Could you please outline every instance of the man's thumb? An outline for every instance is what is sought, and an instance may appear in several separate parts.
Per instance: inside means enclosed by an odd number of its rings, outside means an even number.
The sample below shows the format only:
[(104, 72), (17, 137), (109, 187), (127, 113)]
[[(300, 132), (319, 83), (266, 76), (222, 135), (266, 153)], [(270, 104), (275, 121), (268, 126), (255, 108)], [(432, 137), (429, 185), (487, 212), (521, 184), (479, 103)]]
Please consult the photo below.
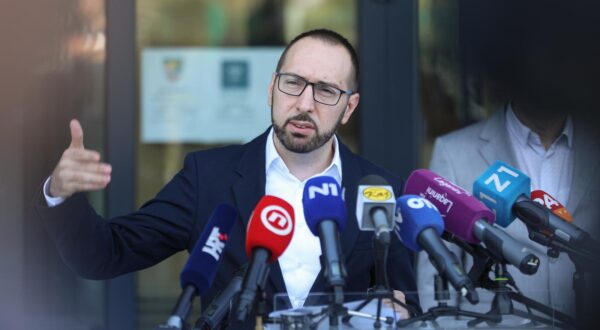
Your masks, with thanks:
[(83, 131), (81, 126), (78, 120), (73, 118), (70, 122), (70, 126), (71, 140), (70, 147), (75, 148), (82, 149), (84, 148), (83, 141)]

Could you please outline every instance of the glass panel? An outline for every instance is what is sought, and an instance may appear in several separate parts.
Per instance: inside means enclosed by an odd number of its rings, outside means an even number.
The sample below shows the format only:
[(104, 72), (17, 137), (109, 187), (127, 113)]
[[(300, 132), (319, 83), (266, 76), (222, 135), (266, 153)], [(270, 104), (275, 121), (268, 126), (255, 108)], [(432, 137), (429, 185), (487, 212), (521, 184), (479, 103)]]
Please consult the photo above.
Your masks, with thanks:
[(426, 130), (421, 167), (427, 167), (435, 138), (452, 131), (487, 118), (519, 94), (530, 103), (536, 103), (546, 111), (563, 111), (567, 109), (573, 114), (598, 119), (597, 110), (598, 106), (594, 86), (600, 67), (596, 60), (600, 52), (597, 41), (600, 31), (592, 16), (598, 9), (598, 3), (582, 1), (575, 2), (553, 1), (551, 5), (543, 1), (527, 1), (419, 0), (419, 19), (420, 85), (422, 112), (425, 120)]
[[(3, 1), (0, 5), (0, 42), (1, 46), (0, 81), (0, 161), (2, 168), (0, 179), (0, 268), (0, 328), (7, 329), (40, 328), (71, 329), (104, 328), (104, 282), (83, 280), (64, 264), (32, 206), (32, 196), (40, 191), (42, 183), (52, 171), (62, 153), (69, 144), (69, 119), (78, 118), (85, 130), (85, 146), (103, 153), (105, 133), (104, 91), (105, 75), (105, 0), (52, 0), (43, 2)], [(102, 191), (88, 194), (95, 209), (102, 213), (105, 204)]]
[(419, 78), (420, 84), (421, 108), (427, 129), (424, 141), (420, 167), (427, 167), (434, 140), (438, 136), (460, 127), (460, 119), (463, 109), (463, 96), (461, 88), (461, 75), (459, 62), (458, 25), (458, 1), (420, 0), (419, 5), (419, 19), (418, 24), (419, 34), (420, 74)]
[[(193, 52), (200, 50), (204, 52), (216, 51), (218, 57), (229, 51), (257, 50), (261, 47), (282, 47), (297, 34), (313, 28), (322, 27), (333, 29), (345, 36), (355, 44), (357, 38), (356, 21), (356, 3), (347, 1), (301, 1), (247, 0), (205, 1), (184, 0), (172, 1), (137, 0), (137, 27), (138, 57), (140, 65), (150, 51), (170, 51), (177, 47), (186, 47)], [(148, 135), (143, 134), (143, 108), (139, 112), (140, 139), (137, 150), (137, 174), (136, 199), (138, 206), (155, 195), (158, 190), (181, 168), (185, 154), (192, 151), (214, 147), (233, 142), (229, 140), (219, 139), (201, 143), (190, 139), (149, 143)], [(154, 267), (138, 272), (139, 318), (140, 328), (151, 328), (165, 321), (181, 290), (178, 281), (180, 272), (188, 256), (188, 252), (181, 252)], [(358, 143), (356, 119), (341, 130), (342, 139), (355, 151)], [(256, 97), (264, 108), (264, 113), (268, 114), (266, 86), (275, 67), (277, 55), (265, 77), (265, 88), (258, 89)], [(175, 58), (164, 63), (175, 77), (182, 64), (179, 59)], [(140, 67), (139, 87), (141, 92), (139, 104), (143, 107), (143, 85), (145, 71)], [(196, 94), (190, 93), (191, 97), (206, 97), (207, 92), (197, 87)], [(179, 100), (172, 92), (163, 105)], [(223, 78), (216, 74), (209, 79), (217, 83)], [(260, 132), (269, 125), (270, 119), (267, 115)], [(153, 96), (165, 98), (166, 93), (159, 93)], [(210, 135), (202, 141), (209, 141)], [(192, 115), (202, 115), (193, 111)], [(236, 93), (230, 89), (227, 93)], [(246, 142), (242, 140), (235, 143)], [(198, 315), (196, 310), (193, 315)]]

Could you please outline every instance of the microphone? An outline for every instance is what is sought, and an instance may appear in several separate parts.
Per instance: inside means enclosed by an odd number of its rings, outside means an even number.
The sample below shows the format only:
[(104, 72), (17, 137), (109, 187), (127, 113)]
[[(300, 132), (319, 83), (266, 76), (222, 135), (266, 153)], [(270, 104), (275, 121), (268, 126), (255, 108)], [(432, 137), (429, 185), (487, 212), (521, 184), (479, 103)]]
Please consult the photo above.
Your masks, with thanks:
[(470, 278), (466, 275), (455, 254), (451, 252), (443, 242), (440, 237), (444, 230), (444, 223), (439, 212), (433, 204), (426, 199), (415, 195), (404, 195), (397, 199), (397, 212), (398, 216), (396, 221), (398, 225), (394, 228), (396, 233), (406, 247), (416, 252), (426, 249), (432, 263), (435, 267), (440, 275), (449, 280), (456, 290), (469, 300), (472, 304), (477, 304), (479, 300), (473, 284)]
[(504, 227), (508, 226), (517, 217), (530, 228), (538, 232), (549, 231), (554, 239), (572, 248), (587, 250), (589, 252), (598, 251), (600, 244), (593, 239), (584, 231), (578, 227), (562, 220), (547, 209), (530, 199), (530, 179), (525, 174), (505, 163), (496, 160), (474, 183), (473, 192), (485, 204), (496, 213), (497, 222)]
[(546, 207), (548, 209), (553, 213), (561, 218), (568, 223), (572, 223), (573, 221), (572, 215), (569, 212), (559, 201), (546, 192), (542, 190), (535, 190), (531, 192), (531, 200), (537, 202), (541, 205)]
[(292, 239), (294, 228), (294, 210), (289, 203), (275, 196), (265, 195), (261, 199), (252, 213), (247, 227), (246, 240), (246, 253), (250, 260), (249, 266), (242, 283), (242, 288), (235, 311), (235, 321), (244, 322), (246, 316), (250, 314), (257, 290), (264, 287), (268, 272), (268, 264), (276, 260), (285, 250)]
[(213, 282), (216, 272), (221, 261), (221, 257), (229, 235), (237, 216), (237, 211), (231, 206), (226, 204), (222, 204), (215, 208), (194, 247), (180, 275), (180, 282), (183, 290), (166, 324), (166, 328), (175, 329), (182, 329), (192, 307), (193, 300), (197, 295), (205, 293)]
[(525, 274), (532, 274), (536, 272), (539, 266), (539, 258), (499, 228), (493, 226), (495, 215), (481, 202), (472, 196), (469, 192), (431, 171), (423, 168), (412, 172), (405, 184), (405, 193), (419, 195), (427, 199), (436, 206), (444, 220), (445, 230), (468, 242), (476, 244), (483, 242), (488, 250), (498, 259), (512, 264)]
[(356, 215), (360, 230), (367, 231), (375, 231), (375, 235), (379, 238), (383, 232), (387, 235), (393, 230), (394, 224), (393, 216), (395, 211), (395, 199), (392, 187), (387, 182), (383, 177), (376, 175), (368, 175), (360, 180), (357, 195), (357, 200)]
[(217, 295), (207, 308), (204, 311), (201, 316), (196, 322), (194, 329), (197, 330), (209, 330), (218, 329), (229, 310), (232, 302), (241, 290), (243, 276), (248, 266), (246, 265), (237, 271), (233, 278), (225, 288), (220, 292)]
[(394, 227), (395, 200), (394, 193), (392, 188), (383, 177), (376, 175), (368, 175), (360, 180), (357, 193), (356, 213), (359, 229), (365, 231), (374, 231), (373, 241), (373, 245), (375, 257), (375, 286), (388, 290), (389, 284), (387, 270), (387, 263), (389, 248), (391, 241), (390, 233)]
[(341, 253), (341, 249), (339, 233), (343, 231), (345, 226), (347, 217), (345, 203), (341, 195), (342, 190), (334, 178), (327, 176), (320, 176), (309, 179), (306, 183), (304, 188), (302, 201), (306, 222), (313, 235), (318, 236), (320, 241), (322, 252), (321, 261), (324, 271), (324, 275), (327, 279), (330, 286), (335, 287), (344, 287), (347, 274)]

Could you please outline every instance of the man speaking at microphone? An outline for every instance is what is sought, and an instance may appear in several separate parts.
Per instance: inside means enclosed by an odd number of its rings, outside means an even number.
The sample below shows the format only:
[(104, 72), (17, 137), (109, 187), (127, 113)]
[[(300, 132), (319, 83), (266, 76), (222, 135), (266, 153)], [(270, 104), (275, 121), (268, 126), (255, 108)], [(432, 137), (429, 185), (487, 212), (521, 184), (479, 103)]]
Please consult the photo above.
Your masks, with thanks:
[[(214, 207), (221, 203), (232, 204), (241, 216), (233, 228), (212, 288), (202, 298), (203, 304), (211, 301), (215, 294), (226, 286), (236, 271), (247, 262), (244, 247), (246, 225), (255, 206), (264, 194), (273, 195), (288, 201), (294, 208), (296, 227), (289, 247), (273, 265), (266, 285), (267, 303), (271, 305), (273, 293), (288, 292), (291, 307), (301, 307), (310, 292), (322, 292), (327, 290), (319, 261), (321, 251), (319, 238), (312, 235), (305, 222), (302, 204), (302, 194), (305, 182), (312, 177), (325, 174), (336, 179), (345, 192), (349, 218), (340, 238), (348, 272), (345, 292), (364, 292), (374, 283), (370, 275), (374, 262), (371, 232), (359, 232), (355, 215), (355, 198), (359, 179), (369, 174), (381, 175), (392, 184), (397, 194), (401, 191), (401, 180), (354, 154), (337, 139), (335, 132), (339, 126), (347, 123), (359, 103), (358, 84), (358, 60), (354, 49), (347, 40), (335, 32), (321, 29), (303, 33), (287, 45), (271, 78), (267, 93), (273, 125), (252, 141), (242, 146), (232, 146), (192, 153), (186, 157), (183, 169), (151, 200), (134, 213), (105, 221), (94, 212), (81, 192), (105, 188), (110, 181), (111, 165), (101, 162), (98, 152), (84, 149), (82, 128), (75, 119), (70, 124), (72, 141), (40, 193), (36, 207), (66, 263), (82, 276), (99, 279), (109, 278), (148, 267), (183, 249), (191, 250)], [(412, 254), (394, 237), (389, 252), (388, 272), (391, 288), (406, 293), (406, 302), (418, 308), (418, 298), (408, 293), (416, 292)]]

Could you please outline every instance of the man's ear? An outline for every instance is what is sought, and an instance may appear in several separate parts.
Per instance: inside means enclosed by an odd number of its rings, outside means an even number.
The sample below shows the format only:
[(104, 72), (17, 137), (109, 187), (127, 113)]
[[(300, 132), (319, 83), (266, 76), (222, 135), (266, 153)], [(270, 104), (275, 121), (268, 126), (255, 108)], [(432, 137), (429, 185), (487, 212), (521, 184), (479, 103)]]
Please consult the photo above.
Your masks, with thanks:
[(277, 77), (275, 73), (273, 73), (272, 76), (272, 78), (268, 86), (268, 91), (267, 89), (268, 95), (268, 103), (269, 107), (272, 107), (273, 93), (273, 89), (275, 84), (275, 80)]
[(344, 115), (341, 122), (342, 124), (346, 124), (349, 120), (351, 116), (356, 109), (358, 105), (360, 97), (359, 93), (355, 93), (351, 95), (350, 96), (346, 106)]

